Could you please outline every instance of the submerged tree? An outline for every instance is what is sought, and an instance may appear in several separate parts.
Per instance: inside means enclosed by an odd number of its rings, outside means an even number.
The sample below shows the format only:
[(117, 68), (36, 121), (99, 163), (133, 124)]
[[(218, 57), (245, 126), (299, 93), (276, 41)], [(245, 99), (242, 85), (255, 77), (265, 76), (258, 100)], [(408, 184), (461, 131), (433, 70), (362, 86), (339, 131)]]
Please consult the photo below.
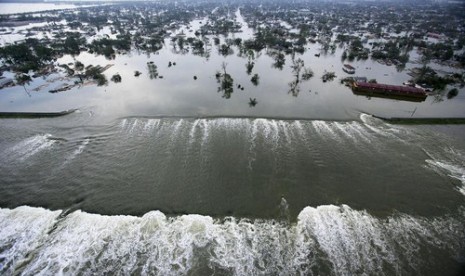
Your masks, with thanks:
[(15, 78), (17, 82), (17, 84), (22, 85), (25, 91), (28, 95), (30, 98), (31, 96), (31, 95), (26, 88), (26, 84), (29, 84), (32, 79), (28, 74), (22, 73), (18, 73), (20, 74), (16, 74)]
[(249, 98), (249, 106), (252, 107), (256, 106), (258, 102), (256, 99), (257, 98)]
[(300, 88), (298, 80), (294, 79), (294, 80), (288, 83), (289, 87), (288, 95), (289, 94), (290, 94), (295, 97), (297, 97), (298, 96), (300, 92)]
[(332, 81), (336, 78), (336, 76), (335, 72), (326, 72), (326, 70), (322, 77), (322, 80), (323, 82)]
[(302, 75), (302, 79), (305, 81), (306, 81), (313, 77), (314, 73), (313, 72), (310, 68), (304, 68), (304, 71)]
[(251, 79), (251, 81), (256, 87), (259, 83), (259, 76), (258, 74), (254, 74)]
[(297, 82), (299, 82), (300, 74), (301, 71), (304, 66), (304, 61), (302, 59), (298, 58), (297, 60), (293, 60), (293, 64), (291, 65), (292, 71), (297, 80)]
[(28, 84), (32, 81), (32, 79), (28, 74), (20, 73), (21, 74), (17, 74), (15, 77), (16, 80), (19, 85), (23, 85)]
[(273, 56), (274, 60), (273, 67), (278, 68), (276, 69), (282, 70), (285, 63), (285, 55), (281, 52), (278, 53), (274, 55)]
[(344, 61), (348, 58), (347, 51), (343, 51), (341, 58), (342, 61)]
[(221, 55), (225, 56), (232, 55), (234, 52), (230, 45), (226, 44), (222, 44), (219, 48), (218, 50)]
[(457, 88), (454, 88), (450, 90), (447, 94), (447, 98), (450, 99), (451, 99), (458, 95), (458, 91), (459, 92)]
[(77, 71), (81, 71), (84, 70), (84, 64), (82, 62), (78, 61), (76, 61), (74, 65), (74, 69)]
[(101, 72), (103, 71), (101, 66), (95, 66), (89, 65), (86, 69), (84, 75), (86, 78), (90, 78), (96, 81), (98, 86), (106, 85), (108, 82), (105, 75)]
[(249, 60), (246, 65), (246, 67), (247, 71), (246, 71), (248, 75), (250, 75), (252, 71), (254, 66), (254, 62), (250, 60)]
[(234, 91), (233, 85), (234, 81), (230, 74), (228, 74), (226, 70), (227, 66), (228, 65), (224, 62), (223, 61), (222, 66), (223, 73), (217, 72), (215, 76), (217, 80), (220, 85), (218, 88), (218, 92), (223, 92), (223, 97), (227, 99), (229, 99)]
[(154, 79), (158, 78), (159, 74), (158, 75), (157, 67), (154, 63), (153, 61), (149, 61), (151, 62), (147, 62), (148, 71), (150, 79)]
[[(300, 85), (299, 85), (301, 80), (306, 81), (313, 77), (313, 72), (310, 68), (306, 68), (304, 67), (305, 65), (303, 60), (299, 58), (297, 60), (293, 60), (293, 64), (291, 65), (292, 71), (294, 75), (294, 80), (289, 83), (289, 89), (288, 93), (295, 97), (299, 96), (300, 90)], [(304, 72), (301, 74), (303, 68)]]
[(118, 83), (122, 81), (121, 74), (120, 76), (118, 72), (117, 74), (113, 75), (111, 79), (111, 81), (116, 82), (114, 83)]

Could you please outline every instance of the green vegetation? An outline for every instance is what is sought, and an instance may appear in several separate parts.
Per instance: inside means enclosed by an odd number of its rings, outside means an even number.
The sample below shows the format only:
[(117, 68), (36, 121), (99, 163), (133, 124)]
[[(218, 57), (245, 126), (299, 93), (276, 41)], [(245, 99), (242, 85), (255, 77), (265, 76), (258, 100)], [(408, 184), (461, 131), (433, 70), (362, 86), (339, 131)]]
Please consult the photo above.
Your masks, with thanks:
[(449, 76), (443, 77), (437, 75), (436, 71), (434, 71), (431, 67), (427, 66), (424, 66), (420, 68), (417, 68), (417, 75), (415, 79), (414, 78), (415, 82), (425, 87), (430, 87), (434, 90), (440, 91), (445, 89), (448, 84), (451, 84), (456, 82), (453, 78)]
[(102, 86), (107, 84), (108, 82), (105, 75), (103, 74), (102, 73), (102, 67), (100, 66), (94, 66), (90, 65), (86, 67), (86, 72), (85, 70), (84, 76), (93, 80), (96, 81), (98, 86)]
[(79, 61), (76, 61), (74, 65), (76, 71), (80, 71), (84, 70), (84, 64)]
[(247, 69), (246, 71), (248, 75), (250, 75), (252, 71), (254, 66), (254, 62), (249, 60), (246, 65), (246, 69)]
[(323, 82), (332, 81), (336, 78), (336, 76), (335, 72), (326, 72), (326, 70), (322, 77)]
[(282, 70), (284, 65), (285, 65), (285, 56), (282, 52), (279, 52), (272, 54), (272, 56), (274, 60), (273, 67), (278, 68), (276, 69)]
[[(428, 66), (429, 61), (456, 67), (465, 66), (465, 41), (461, 9), (453, 10), (447, 5), (438, 5), (430, 3), (399, 3), (395, 5), (380, 3), (367, 4), (357, 2), (350, 5), (336, 3), (329, 5), (323, 1), (309, 3), (300, 1), (283, 3), (273, 0), (266, 3), (257, 3), (249, 1), (239, 3), (229, 2), (218, 5), (217, 1), (196, 3), (182, 1), (176, 4), (163, 2), (149, 3), (129, 3), (83, 8), (78, 11), (61, 11), (55, 14), (41, 13), (37, 16), (28, 14), (20, 15), (1, 15), (0, 20), (5, 26), (33, 22), (50, 22), (45, 26), (28, 28), (23, 34), (27, 37), (42, 34), (42, 39), (28, 38), (23, 41), (0, 47), (0, 58), (5, 71), (15, 72), (20, 77), (22, 72), (35, 77), (56, 71), (78, 77), (82, 83), (85, 78), (96, 80), (101, 86), (107, 82), (99, 67), (86, 67), (81, 63), (56, 65), (56, 61), (65, 55), (77, 56), (84, 52), (104, 56), (109, 59), (132, 52), (149, 56), (167, 46), (175, 54), (191, 54), (209, 59), (211, 52), (217, 52), (228, 59), (232, 54), (244, 59), (246, 72), (255, 86), (259, 84), (258, 72), (254, 72), (258, 57), (263, 54), (272, 59), (272, 67), (281, 70), (289, 62), (292, 72), (289, 93), (295, 96), (299, 94), (301, 82), (311, 79), (314, 75), (311, 69), (305, 67), (302, 54), (308, 49), (317, 50), (316, 57), (341, 53), (341, 61), (356, 61), (370, 58), (386, 65), (395, 65), (399, 71), (404, 70), (412, 52), (418, 53), (424, 66), (413, 77), (412, 82), (438, 91), (446, 89), (448, 85), (458, 84), (465, 85), (463, 74), (449, 76), (437, 73)], [(229, 98), (233, 91), (233, 78), (224, 68), (217, 76), (224, 98)], [(249, 27), (253, 29), (253, 35), (243, 39), (232, 34), (241, 32), (241, 25), (236, 18), (235, 12), (240, 8), (241, 14)], [(151, 79), (162, 78), (154, 62), (147, 62), (148, 75)], [(192, 19), (207, 18), (197, 30), (190, 23)], [(322, 78), (325, 82), (335, 79), (335, 72), (325, 72)], [(168, 67), (176, 66), (175, 62), (168, 61)], [(142, 72), (136, 71), (135, 76), (139, 76)], [(10, 31), (5, 27), (4, 32)]]
[(111, 79), (111, 81), (116, 82), (114, 83), (118, 83), (122, 81), (122, 77), (117, 73), (118, 74), (113, 75)]
[(304, 68), (304, 71), (302, 75), (302, 79), (305, 81), (306, 81), (312, 78), (314, 74), (312, 70), (309, 68)]
[(258, 101), (257, 102), (256, 98), (249, 98), (249, 106), (251, 107), (255, 107), (257, 105)]
[(449, 99), (451, 99), (458, 95), (458, 91), (459, 92), (457, 88), (454, 88), (452, 89), (448, 92), (447, 97)]
[(153, 61), (149, 61), (151, 62), (147, 62), (147, 66), (150, 79), (155, 79), (159, 77), (159, 73), (158, 72), (157, 67), (154, 63)]
[(233, 84), (234, 86), (234, 81), (230, 74), (228, 74), (226, 70), (227, 66), (227, 64), (223, 62), (222, 65), (223, 73), (217, 72), (215, 76), (217, 80), (217, 81), (220, 85), (218, 88), (218, 92), (223, 92), (223, 97), (227, 99), (229, 99), (234, 91)]
[(251, 79), (251, 81), (256, 87), (259, 83), (259, 76), (258, 74), (254, 74)]
[[(409, 60), (409, 55), (405, 52), (410, 48), (409, 44), (404, 45), (402, 49), (399, 39), (394, 41), (389, 41), (382, 44), (378, 43), (373, 45), (373, 50), (371, 54), (372, 59), (385, 61), (386, 62), (397, 64), (406, 64)], [(401, 51), (404, 50), (404, 52)]]
[(4, 59), (5, 63), (12, 66), (12, 70), (16, 72), (20, 72), (27, 73), (32, 70), (33, 71), (38, 71), (44, 67), (44, 66), (53, 61), (55, 55), (53, 50), (40, 44), (37, 39), (27, 39), (25, 42), (17, 44), (12, 45), (8, 45), (0, 48), (0, 58)]
[[(305, 65), (303, 60), (299, 58), (294, 60), (293, 59), (293, 64), (291, 66), (292, 71), (294, 75), (294, 79), (289, 84), (288, 82), (289, 88), (288, 94), (290, 94), (296, 97), (299, 95), (300, 91), (300, 84), (301, 80), (306, 81), (313, 77), (313, 71), (309, 68), (305, 68)], [(301, 73), (302, 69), (305, 71), (302, 75)]]
[[(369, 49), (365, 48), (362, 41), (359, 37), (341, 34), (338, 34), (335, 41), (336, 44), (339, 44), (340, 47), (347, 46), (348, 50), (343, 52), (341, 58), (343, 61), (347, 59), (350, 61), (356, 60), (364, 60), (368, 59), (369, 55)], [(335, 47), (326, 43), (326, 47), (325, 51), (331, 50), (334, 53)]]
[(16, 80), (19, 85), (22, 85), (27, 84), (32, 80), (30, 76), (27, 74), (20, 73), (22, 74), (17, 74), (15, 77)]

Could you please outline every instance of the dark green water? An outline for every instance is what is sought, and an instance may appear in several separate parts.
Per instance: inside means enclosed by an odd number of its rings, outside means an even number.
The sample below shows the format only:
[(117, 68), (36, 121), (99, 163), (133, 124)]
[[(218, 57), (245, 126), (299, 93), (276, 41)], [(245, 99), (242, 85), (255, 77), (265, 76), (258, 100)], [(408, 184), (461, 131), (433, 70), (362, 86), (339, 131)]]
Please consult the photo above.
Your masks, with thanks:
[(265, 274), (364, 274), (458, 274), (463, 263), (465, 244), (464, 209), (464, 128), (460, 126), (394, 126), (362, 113), (356, 121), (293, 120), (241, 118), (171, 118), (125, 117), (102, 123), (85, 110), (68, 116), (54, 119), (22, 120), (1, 120), (0, 204), (1, 228), (0, 271), (7, 274), (18, 272), (26, 274), (85, 273), (226, 275)]

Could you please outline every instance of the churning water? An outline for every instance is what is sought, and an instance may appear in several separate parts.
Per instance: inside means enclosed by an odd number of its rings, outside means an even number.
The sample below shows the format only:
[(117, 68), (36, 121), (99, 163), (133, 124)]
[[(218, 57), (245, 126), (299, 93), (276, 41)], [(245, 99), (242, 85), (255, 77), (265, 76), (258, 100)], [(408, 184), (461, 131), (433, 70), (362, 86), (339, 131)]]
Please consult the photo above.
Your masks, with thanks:
[(62, 216), (60, 211), (52, 211), (39, 208), (21, 207), (12, 210), (0, 209), (1, 224), (0, 239), (2, 246), (0, 271), (4, 274), (22, 273), (26, 275), (49, 274), (140, 274), (178, 275), (193, 274), (203, 275), (216, 274), (253, 275), (265, 274), (306, 275), (378, 275), (427, 273), (433, 271), (440, 272), (438, 266), (444, 262), (463, 261), (464, 239), (464, 210), (459, 211), (457, 217), (449, 216), (430, 219), (399, 214), (383, 219), (376, 218), (363, 211), (356, 211), (347, 206), (324, 205), (316, 208), (307, 207), (300, 212), (297, 222), (290, 224), (283, 221), (238, 219), (231, 217), (220, 219), (197, 215), (186, 215), (168, 218), (160, 211), (152, 211), (140, 217), (126, 216), (104, 216), (78, 211)]
[(292, 120), (252, 118), (125, 117), (102, 125), (82, 124), (82, 112), (66, 119), (2, 121), (0, 180), (0, 275), (98, 274), (219, 275), (452, 275), (462, 273), (465, 255), (465, 153), (462, 126), (437, 127), (393, 126), (362, 113), (360, 120), (344, 121)]

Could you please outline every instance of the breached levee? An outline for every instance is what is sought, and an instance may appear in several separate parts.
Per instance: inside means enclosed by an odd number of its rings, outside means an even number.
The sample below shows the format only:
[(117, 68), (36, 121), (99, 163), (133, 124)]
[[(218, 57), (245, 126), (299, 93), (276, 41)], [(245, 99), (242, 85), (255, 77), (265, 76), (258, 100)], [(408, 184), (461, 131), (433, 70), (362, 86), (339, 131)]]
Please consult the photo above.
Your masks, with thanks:
[(0, 274), (7, 275), (95, 274), (194, 275), (209, 275), (216, 273), (231, 275), (381, 275), (422, 274), (433, 271), (441, 271), (444, 262), (454, 265), (445, 269), (458, 269), (460, 264), (464, 262), (465, 236), (465, 211), (462, 207), (455, 215), (431, 218), (409, 216), (405, 214), (396, 214), (384, 219), (377, 218), (364, 211), (358, 211), (346, 206), (325, 205), (317, 207), (307, 207), (300, 212), (296, 223), (290, 224), (284, 221), (239, 219), (231, 217), (216, 219), (207, 216), (191, 215), (169, 217), (158, 211), (152, 211), (141, 217), (127, 216), (106, 216), (76, 211), (66, 215), (40, 208), (20, 207), (13, 209), (0, 209)]

